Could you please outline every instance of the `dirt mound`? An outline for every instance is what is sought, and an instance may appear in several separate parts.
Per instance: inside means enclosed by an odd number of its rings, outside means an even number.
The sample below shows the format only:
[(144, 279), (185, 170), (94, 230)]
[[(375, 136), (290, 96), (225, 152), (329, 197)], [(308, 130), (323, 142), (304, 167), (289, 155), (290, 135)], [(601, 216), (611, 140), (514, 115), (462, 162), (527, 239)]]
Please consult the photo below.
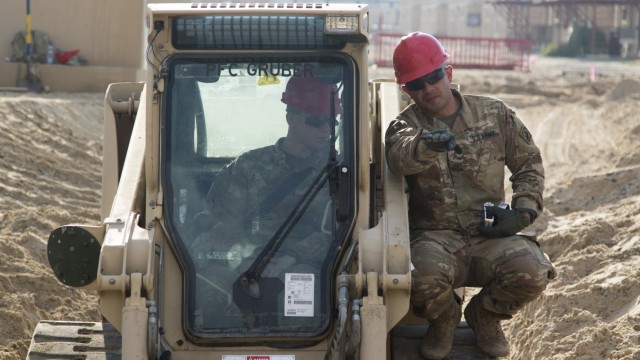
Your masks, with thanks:
[(632, 79), (625, 79), (618, 83), (608, 96), (608, 99), (613, 101), (627, 98), (632, 96), (637, 99), (640, 98), (640, 82)]
[(83, 94), (75, 95), (55, 94), (46, 96), (40, 95), (1, 93), (0, 99), (0, 325), (0, 359), (24, 359), (33, 329), (40, 319), (100, 320), (95, 296), (60, 285), (51, 272), (47, 261), (46, 241), (50, 232), (58, 226), (72, 222), (99, 223), (101, 167), (102, 94)]
[(556, 265), (559, 275), (548, 287), (544, 294), (507, 323), (512, 345), (511, 359), (639, 359), (640, 353), (640, 269), (637, 265), (640, 258), (640, 210), (640, 127), (637, 114), (640, 82), (621, 78), (594, 83), (584, 82), (562, 87), (563, 80), (540, 82), (554, 90), (563, 89), (559, 96), (547, 95), (545, 88), (534, 92), (536, 98), (529, 101), (513, 89), (509, 95), (517, 101), (516, 112), (530, 127), (543, 154), (547, 184), (544, 215), (536, 223), (539, 241)]

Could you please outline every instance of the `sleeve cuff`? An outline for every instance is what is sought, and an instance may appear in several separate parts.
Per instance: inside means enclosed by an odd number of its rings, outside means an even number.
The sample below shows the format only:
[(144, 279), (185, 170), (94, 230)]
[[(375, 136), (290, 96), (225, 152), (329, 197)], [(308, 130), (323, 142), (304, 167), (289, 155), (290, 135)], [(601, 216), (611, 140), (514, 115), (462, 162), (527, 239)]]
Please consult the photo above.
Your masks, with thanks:
[(530, 209), (536, 213), (536, 216), (542, 212), (542, 210), (538, 203), (534, 200), (526, 197), (519, 197), (513, 201), (512, 206), (513, 209)]
[(537, 219), (538, 215), (536, 211), (532, 209), (526, 208), (516, 208), (516, 210), (529, 213), (530, 215), (530, 222), (532, 223)]
[(538, 202), (530, 198), (526, 197), (519, 197), (514, 200), (512, 204), (512, 208), (527, 208), (532, 209), (538, 212), (541, 210), (541, 206), (539, 206)]

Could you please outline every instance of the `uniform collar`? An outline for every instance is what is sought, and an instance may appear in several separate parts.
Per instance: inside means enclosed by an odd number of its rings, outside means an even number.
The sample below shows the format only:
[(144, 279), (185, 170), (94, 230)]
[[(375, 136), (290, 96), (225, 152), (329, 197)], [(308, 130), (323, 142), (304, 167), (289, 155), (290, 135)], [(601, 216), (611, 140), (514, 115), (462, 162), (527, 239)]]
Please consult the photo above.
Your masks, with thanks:
[(275, 157), (275, 161), (280, 165), (286, 165), (295, 169), (299, 168), (303, 168), (311, 166), (315, 168), (323, 165), (327, 162), (328, 150), (323, 149), (314, 153), (308, 157), (304, 158), (297, 157), (294, 155), (289, 154), (285, 152), (282, 145), (284, 141), (285, 137), (281, 137), (274, 145)]
[[(457, 90), (452, 88), (451, 91), (458, 101), (460, 107), (457, 113), (458, 114), (456, 119), (453, 123), (453, 127), (450, 131), (454, 134), (461, 132), (470, 127), (470, 121), (473, 121), (472, 113), (469, 105), (462, 94)], [(415, 102), (411, 104), (411, 106), (418, 117), (419, 122), (424, 123), (420, 125), (428, 124), (427, 128), (434, 128), (449, 129), (448, 125), (434, 117), (426, 114)]]
[(461, 132), (470, 127), (469, 121), (473, 121), (473, 117), (471, 114), (470, 108), (464, 97), (459, 91), (455, 89), (451, 89), (453, 96), (457, 99), (460, 106), (457, 117), (453, 124), (451, 131), (453, 134), (457, 134)]

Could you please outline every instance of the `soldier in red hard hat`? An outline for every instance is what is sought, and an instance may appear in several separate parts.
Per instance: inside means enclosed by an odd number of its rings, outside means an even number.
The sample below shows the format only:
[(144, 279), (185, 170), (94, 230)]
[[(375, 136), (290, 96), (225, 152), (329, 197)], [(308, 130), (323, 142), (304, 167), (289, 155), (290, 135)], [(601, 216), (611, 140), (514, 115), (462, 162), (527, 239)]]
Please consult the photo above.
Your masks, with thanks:
[[(329, 138), (329, 119), (332, 110), (331, 101), (335, 102), (333, 106), (334, 115), (340, 115), (342, 111), (335, 84), (321, 82), (318, 78), (294, 76), (289, 81), (283, 94), (281, 101), (287, 105), (287, 122), (289, 126), (287, 135), (284, 139), (282, 145), (284, 150), (296, 155), (309, 154), (322, 148), (327, 142)], [(303, 123), (300, 119), (304, 119)]]
[[(393, 59), (396, 81), (414, 102), (399, 114), (386, 131), (386, 159), (391, 170), (404, 175), (409, 187), (409, 214), (412, 260), (414, 267), (411, 301), (414, 313), (427, 319), (430, 324), (421, 346), (421, 355), (428, 359), (442, 359), (450, 353), (455, 329), (460, 321), (463, 310), (453, 290), (462, 286), (483, 288), (470, 301), (464, 312), (466, 321), (475, 332), (477, 349), (490, 356), (501, 357), (509, 355), (509, 345), (499, 322), (510, 318), (527, 304), (539, 296), (556, 273), (551, 262), (533, 238), (519, 234), (543, 212), (544, 173), (541, 154), (525, 124), (500, 100), (482, 96), (463, 94), (451, 87), (453, 68), (447, 62), (449, 56), (439, 41), (429, 34), (415, 32), (403, 37), (394, 50)], [(510, 206), (505, 204), (504, 167), (510, 170), (513, 193)]]

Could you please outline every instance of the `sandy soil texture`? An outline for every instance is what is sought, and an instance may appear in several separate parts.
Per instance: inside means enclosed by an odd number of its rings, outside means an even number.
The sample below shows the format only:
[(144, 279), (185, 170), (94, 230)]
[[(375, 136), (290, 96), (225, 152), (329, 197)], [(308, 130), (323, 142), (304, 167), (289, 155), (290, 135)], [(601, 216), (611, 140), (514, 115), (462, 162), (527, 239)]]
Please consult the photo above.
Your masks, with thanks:
[[(560, 60), (541, 58), (532, 63), (530, 72), (454, 69), (454, 81), (461, 84), (463, 92), (491, 95), (505, 100), (527, 124), (543, 152), (547, 181), (545, 196), (546, 210), (531, 229), (556, 265), (559, 275), (542, 296), (504, 325), (512, 346), (510, 359), (640, 359), (640, 114), (640, 62)], [(66, 287), (57, 282), (48, 265), (46, 243), (49, 233), (58, 226), (71, 223), (99, 224), (101, 165), (102, 94), (38, 94), (0, 93), (0, 359), (24, 359), (33, 329), (40, 319), (99, 320), (96, 296)], [(393, 75), (388, 69), (376, 69), (376, 77)]]

